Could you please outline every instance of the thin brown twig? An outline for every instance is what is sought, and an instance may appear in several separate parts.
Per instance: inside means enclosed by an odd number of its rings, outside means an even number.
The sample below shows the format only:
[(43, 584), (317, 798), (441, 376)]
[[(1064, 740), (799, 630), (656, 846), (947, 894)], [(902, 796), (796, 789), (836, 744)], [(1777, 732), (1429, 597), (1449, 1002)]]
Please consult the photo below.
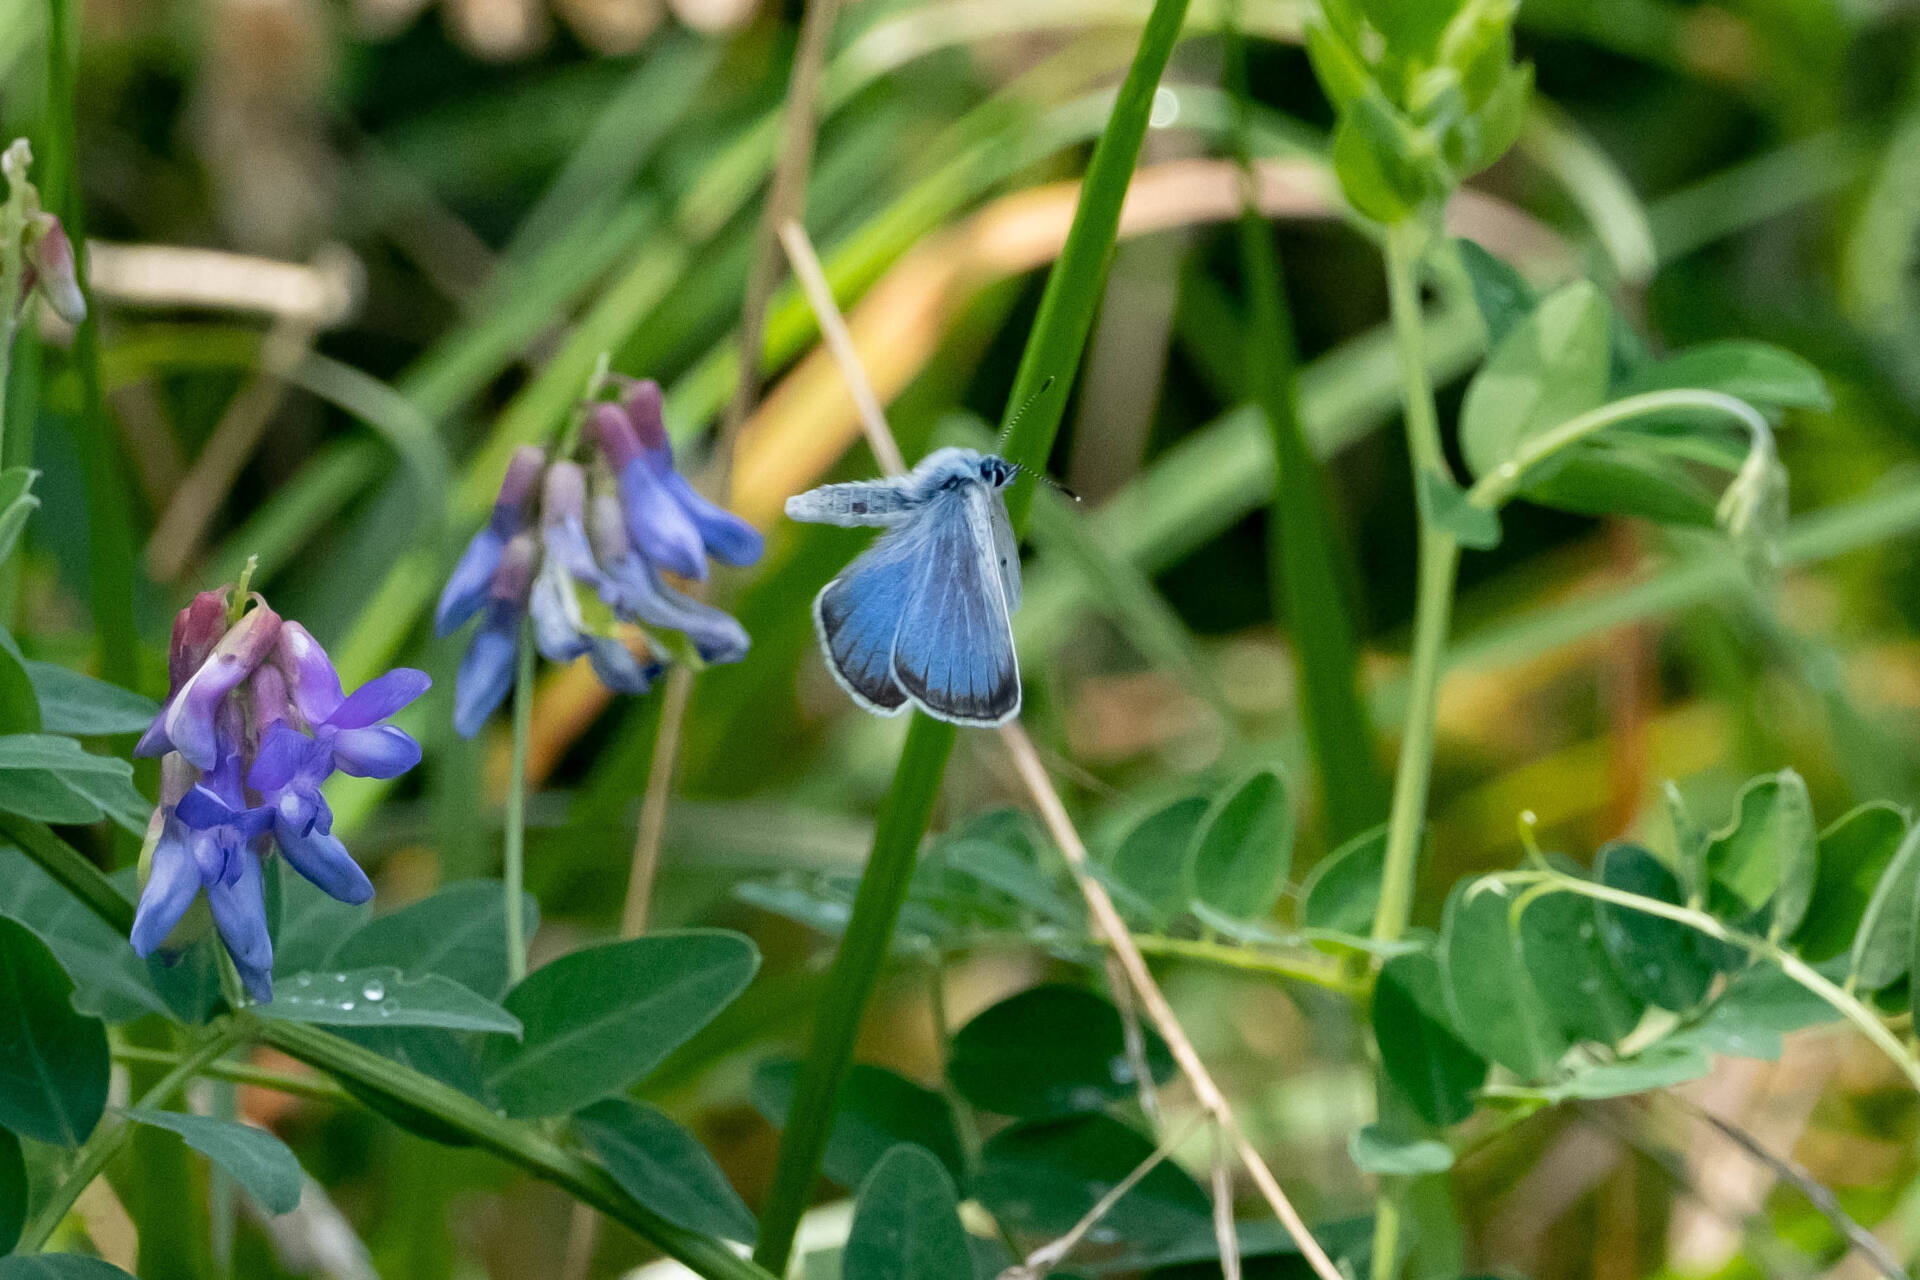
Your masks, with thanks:
[[(1344, 1280), (1341, 1273), (1321, 1247), (1264, 1160), (1245, 1135), (1227, 1099), (1210, 1074), (1159, 987), (1104, 886), (1092, 875), (1088, 853), (1055, 786), (1018, 719), (999, 729), (1015, 769), (1063, 856), (1092, 916), (1096, 936), (1103, 938), (1206, 1113), (1212, 1116), (1266, 1200), (1321, 1280)], [(804, 230), (790, 221), (780, 229), (803, 292), (816, 314), (824, 338), (862, 410), (862, 423), (876, 457), (892, 471), (904, 470), (902, 456), (888, 426)]]
[(662, 700), (659, 725), (642, 802), (622, 917), (621, 937), (634, 938), (645, 932), (663, 837), (668, 799), (677, 760), (680, 731), (692, 690), (693, 672), (685, 665), (676, 665), (668, 674)]

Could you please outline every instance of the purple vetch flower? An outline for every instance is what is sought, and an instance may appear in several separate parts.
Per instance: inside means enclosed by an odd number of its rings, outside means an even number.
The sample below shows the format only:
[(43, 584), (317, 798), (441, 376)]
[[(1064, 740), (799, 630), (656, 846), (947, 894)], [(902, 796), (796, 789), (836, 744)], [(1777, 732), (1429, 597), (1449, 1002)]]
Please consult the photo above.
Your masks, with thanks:
[(271, 1000), (272, 946), (264, 909), (262, 861), (276, 846), (294, 868), (336, 899), (358, 903), (372, 897), (372, 884), (331, 831), (332, 814), (319, 788), (335, 771), (375, 778), (393, 778), (419, 762), (420, 747), (407, 733), (386, 721), (423, 693), (430, 683), (424, 672), (392, 670), (346, 696), (326, 652), (302, 625), (281, 619), (256, 595), (247, 613), (229, 625), (228, 590), (202, 593), (177, 615), (168, 659), (172, 694), (136, 750), (162, 758), (162, 803), (153, 818), (142, 862), (146, 877), (130, 941), (141, 956), (162, 948), (203, 890), (216, 928), (255, 1000)]
[(200, 770), (211, 770), (217, 762), (215, 715), (225, 698), (242, 684), (271, 652), (277, 640), (282, 619), (256, 594), (253, 607), (231, 626), (170, 697), (153, 724), (135, 746), (135, 756), (159, 756), (173, 749)]
[(487, 524), (472, 538), (446, 583), (435, 614), (435, 634), (444, 636), (459, 628), (488, 602), (493, 579), (509, 540), (526, 525), (526, 507), (538, 488), (545, 455), (532, 445), (518, 449), (510, 462)]
[(737, 620), (722, 610), (686, 596), (665, 583), (658, 571), (631, 547), (620, 510), (612, 498), (602, 495), (593, 499), (591, 542), (601, 569), (597, 592), (617, 616), (643, 625), (684, 632), (693, 643), (702, 660), (710, 664), (740, 661), (749, 648), (749, 636)]
[(653, 380), (631, 382), (622, 406), (595, 406), (593, 420), (602, 450), (619, 481), (622, 505), (632, 542), (660, 567), (694, 580), (704, 580), (706, 555), (738, 567), (756, 563), (763, 550), (763, 536), (748, 523), (703, 497), (675, 468), (670, 440), (665, 429), (662, 392)]
[(461, 663), (456, 682), (454, 726), (463, 737), (472, 738), (507, 696), (516, 674), (518, 637), (540, 558), (539, 542), (533, 534), (524, 532), (508, 540), (492, 580), (480, 624)]
[(163, 760), (163, 794), (176, 793), (177, 800), (156, 810), (142, 862), (147, 874), (130, 937), (134, 951), (143, 957), (153, 953), (179, 925), (197, 895), (204, 890), (216, 929), (251, 995), (262, 1001), (271, 1001), (272, 946), (266, 919), (258, 841), (272, 825), (272, 812), (263, 807), (247, 808), (242, 795), (238, 755), (230, 753), (197, 783), (190, 781), (194, 768), (176, 753)]
[[(590, 468), (566, 457), (544, 465), (540, 451), (525, 447), (516, 455), (489, 523), (471, 542), (443, 592), (436, 625), (442, 635), (477, 614), (482, 618), (460, 667), (454, 718), (457, 731), (472, 737), (507, 696), (516, 675), (518, 635), (530, 619), (533, 645), (549, 662), (564, 663), (586, 657), (604, 686), (618, 693), (644, 693), (661, 671), (663, 650), (644, 635), (611, 634), (606, 613), (621, 622), (685, 632), (705, 663), (738, 661), (749, 649), (746, 631), (727, 613), (673, 590), (662, 573), (704, 580), (709, 555), (732, 564), (751, 564), (761, 553), (761, 535), (743, 520), (706, 500), (674, 469), (657, 383), (630, 382), (624, 403), (596, 402), (586, 410), (587, 439), (599, 461)], [(526, 501), (537, 487), (540, 499), (536, 529)], [(591, 590), (607, 608), (583, 604), (580, 588)]]
[(57, 316), (71, 326), (78, 327), (86, 318), (87, 306), (79, 284), (77, 266), (72, 245), (59, 218), (48, 212), (29, 217), (26, 238), (24, 287), (29, 291), (36, 288)]

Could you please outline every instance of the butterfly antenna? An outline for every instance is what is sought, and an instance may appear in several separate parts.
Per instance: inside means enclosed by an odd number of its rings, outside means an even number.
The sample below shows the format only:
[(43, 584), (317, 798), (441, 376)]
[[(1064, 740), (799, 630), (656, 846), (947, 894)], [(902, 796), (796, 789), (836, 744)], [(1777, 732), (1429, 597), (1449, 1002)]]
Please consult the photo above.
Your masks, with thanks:
[(1082, 499), (1078, 493), (1063, 483), (1055, 479), (1042, 470), (1013, 463), (1013, 470), (1016, 474), (1029, 474), (1056, 491), (1076, 503), (1080, 503)]
[(1013, 430), (1032, 407), (1051, 387), (1056, 379), (1050, 374), (1037, 390), (1032, 393), (1008, 422), (999, 437), (995, 447), (998, 454), (1003, 452)]

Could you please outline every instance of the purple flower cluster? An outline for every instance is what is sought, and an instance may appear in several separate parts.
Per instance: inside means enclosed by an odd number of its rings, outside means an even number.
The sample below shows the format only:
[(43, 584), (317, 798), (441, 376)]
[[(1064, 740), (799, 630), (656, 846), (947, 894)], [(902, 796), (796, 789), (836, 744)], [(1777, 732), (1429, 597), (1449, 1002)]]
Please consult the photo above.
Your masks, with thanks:
[(396, 668), (346, 695), (326, 652), (301, 624), (283, 619), (258, 596), (236, 621), (229, 611), (230, 588), (198, 594), (175, 620), (169, 655), (170, 694), (158, 717), (136, 746), (135, 755), (161, 757), (162, 793), (142, 855), (145, 882), (130, 940), (142, 957), (163, 946), (203, 889), (215, 925), (251, 995), (271, 1001), (272, 950), (264, 908), (262, 859), (276, 846), (296, 870), (335, 899), (356, 904), (372, 897), (372, 884), (332, 831), (332, 813), (319, 788), (335, 771), (368, 778), (394, 778), (418, 763), (422, 749), (407, 733), (385, 721), (427, 690), (430, 679), (421, 671)]
[(535, 648), (547, 660), (561, 664), (586, 656), (603, 685), (618, 693), (644, 693), (663, 668), (657, 645), (642, 660), (620, 639), (587, 624), (577, 587), (588, 587), (618, 620), (685, 633), (704, 663), (738, 662), (748, 650), (749, 638), (734, 618), (667, 585), (662, 572), (704, 581), (708, 555), (732, 565), (751, 565), (762, 552), (762, 537), (751, 525), (702, 497), (676, 469), (664, 424), (660, 387), (650, 380), (628, 383), (622, 401), (592, 404), (586, 426), (595, 457), (587, 466), (567, 459), (552, 461), (532, 445), (519, 449), (509, 465), (488, 523), (474, 536), (448, 579), (436, 613), (436, 632), (444, 637), (477, 615), (481, 619), (458, 674), (454, 722), (459, 733), (471, 738), (505, 698), (514, 680), (518, 637), (523, 619), (531, 617)]

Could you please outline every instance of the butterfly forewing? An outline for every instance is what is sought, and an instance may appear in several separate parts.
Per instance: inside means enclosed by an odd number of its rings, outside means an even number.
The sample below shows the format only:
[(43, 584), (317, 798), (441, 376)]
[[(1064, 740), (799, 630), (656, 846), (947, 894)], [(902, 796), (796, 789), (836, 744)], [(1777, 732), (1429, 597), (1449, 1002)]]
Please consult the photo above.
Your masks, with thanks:
[(1010, 528), (1003, 539), (997, 523), (1006, 519), (999, 494), (976, 479), (939, 492), (899, 537), (924, 537), (913, 551), (922, 566), (911, 596), (906, 600), (894, 646), (892, 673), (896, 684), (932, 715), (961, 724), (994, 725), (1010, 720), (1020, 707), (1020, 683), (1011, 627), (1007, 574), (1012, 573), (1017, 588), (1017, 561), (1003, 563), (1003, 548), (1011, 543)]

